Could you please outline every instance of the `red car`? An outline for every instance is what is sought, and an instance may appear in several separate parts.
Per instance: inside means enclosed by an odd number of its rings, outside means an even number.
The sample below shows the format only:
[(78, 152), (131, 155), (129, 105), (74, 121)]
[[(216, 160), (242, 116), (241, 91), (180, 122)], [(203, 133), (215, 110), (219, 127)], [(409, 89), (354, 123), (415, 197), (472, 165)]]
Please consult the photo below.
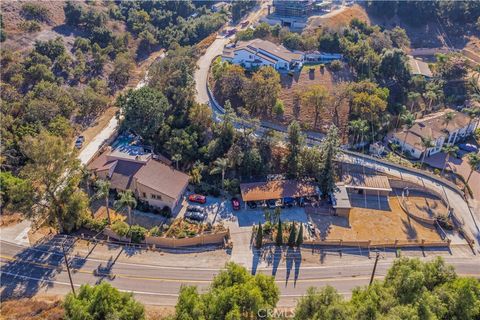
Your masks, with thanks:
[(206, 198), (205, 196), (197, 194), (191, 194), (190, 196), (189, 194), (188, 200), (192, 202), (196, 202), (198, 203), (205, 204), (207, 199)]
[(239, 210), (240, 208), (240, 201), (236, 198), (232, 198), (231, 200), (232, 206), (234, 210)]

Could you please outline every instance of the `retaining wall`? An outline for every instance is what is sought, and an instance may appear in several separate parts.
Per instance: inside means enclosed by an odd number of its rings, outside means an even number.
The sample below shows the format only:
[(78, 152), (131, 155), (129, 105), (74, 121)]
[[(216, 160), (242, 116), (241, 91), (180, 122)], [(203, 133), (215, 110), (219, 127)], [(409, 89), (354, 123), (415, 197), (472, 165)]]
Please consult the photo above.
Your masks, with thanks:
[[(160, 237), (146, 236), (142, 244), (151, 245), (154, 247), (159, 247), (172, 248), (194, 246), (206, 245), (215, 244), (223, 244), (225, 239), (229, 236), (229, 229), (223, 232), (202, 234), (195, 237), (189, 238), (184, 238), (178, 239), (172, 238)], [(130, 242), (130, 238), (126, 237), (122, 237), (115, 233), (113, 230), (106, 228), (103, 233), (110, 238), (119, 241)]]

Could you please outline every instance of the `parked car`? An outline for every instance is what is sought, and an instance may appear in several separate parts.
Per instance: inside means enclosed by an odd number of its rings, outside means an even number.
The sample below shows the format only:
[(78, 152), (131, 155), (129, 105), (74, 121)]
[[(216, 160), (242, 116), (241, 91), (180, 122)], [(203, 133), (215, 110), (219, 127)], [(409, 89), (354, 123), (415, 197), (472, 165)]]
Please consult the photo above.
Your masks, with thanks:
[(232, 206), (234, 210), (239, 210), (240, 208), (240, 202), (238, 198), (232, 198), (231, 200)]
[(465, 143), (463, 143), (458, 145), (459, 148), (468, 152), (476, 152), (478, 151), (478, 147), (473, 144)]
[(274, 209), (276, 206), (276, 201), (272, 199), (268, 200), (266, 202), (267, 207), (271, 209)]
[(293, 207), (295, 204), (295, 199), (290, 197), (285, 197), (283, 201), (283, 205), (286, 207)]
[(248, 205), (250, 209), (254, 209), (257, 208), (257, 203), (254, 201), (248, 201), (247, 204)]
[(84, 140), (85, 140), (84, 136), (78, 136), (75, 142), (75, 146), (77, 149), (81, 149), (83, 145)]
[(205, 212), (205, 208), (204, 208), (200, 206), (193, 206), (189, 205), (187, 208), (187, 211), (190, 212), (198, 212), (202, 213)]
[(189, 195), (188, 199), (190, 202), (194, 202), (198, 203), (205, 204), (207, 199), (206, 196), (205, 196), (198, 194), (192, 194), (190, 195)]
[(305, 199), (302, 197), (301, 197), (297, 199), (297, 202), (298, 206), (303, 207), (305, 206)]
[(195, 221), (197, 221), (201, 222), (201, 221), (205, 220), (206, 216), (206, 214), (204, 213), (191, 211), (187, 211), (185, 214), (185, 218)]
[(307, 222), (307, 226), (310, 231), (314, 236), (315, 234), (315, 227), (312, 222), (308, 221), (310, 222)]

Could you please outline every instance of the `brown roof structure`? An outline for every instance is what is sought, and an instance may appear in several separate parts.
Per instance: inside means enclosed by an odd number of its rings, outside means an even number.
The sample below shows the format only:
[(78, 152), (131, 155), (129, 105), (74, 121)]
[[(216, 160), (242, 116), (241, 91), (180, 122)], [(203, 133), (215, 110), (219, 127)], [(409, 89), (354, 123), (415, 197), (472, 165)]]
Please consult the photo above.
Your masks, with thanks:
[(258, 201), (274, 199), (279, 199), (289, 197), (295, 198), (296, 197), (312, 196), (318, 194), (317, 188), (313, 182), (290, 180), (275, 180), (275, 181), (244, 183), (240, 184), (241, 193), (243, 201)]
[(342, 180), (346, 188), (351, 188), (369, 190), (392, 191), (388, 178), (386, 177), (387, 176), (356, 173), (352, 173), (343, 175)]
[(408, 61), (411, 73), (414, 75), (420, 75), (431, 78), (433, 75), (430, 69), (430, 68), (426, 62), (416, 59), (412, 56), (408, 56), (409, 60)]
[(122, 152), (114, 151), (108, 149), (88, 164), (87, 168), (92, 171), (96, 172), (109, 170), (109, 176), (111, 188), (121, 190), (134, 189), (133, 181), (172, 197), (175, 199), (188, 183), (189, 179), (188, 175), (180, 171), (174, 169), (160, 160), (169, 160), (162, 156), (149, 156), (143, 155), (139, 158), (127, 154), (124, 156)]
[(189, 176), (181, 171), (176, 170), (161, 162), (154, 160), (150, 160), (135, 173), (135, 177), (139, 183), (155, 190), (161, 191), (164, 194), (175, 198), (184, 188), (188, 184)]

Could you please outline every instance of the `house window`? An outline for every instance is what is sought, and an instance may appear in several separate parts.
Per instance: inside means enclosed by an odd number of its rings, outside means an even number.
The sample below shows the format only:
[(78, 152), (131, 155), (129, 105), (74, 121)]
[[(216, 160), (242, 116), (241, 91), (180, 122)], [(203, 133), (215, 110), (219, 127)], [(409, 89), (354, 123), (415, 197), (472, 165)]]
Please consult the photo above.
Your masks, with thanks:
[(144, 192), (143, 191), (142, 196), (143, 198), (147, 198), (147, 194)]
[(152, 194), (151, 197), (153, 199), (161, 200), (161, 196), (160, 195)]

